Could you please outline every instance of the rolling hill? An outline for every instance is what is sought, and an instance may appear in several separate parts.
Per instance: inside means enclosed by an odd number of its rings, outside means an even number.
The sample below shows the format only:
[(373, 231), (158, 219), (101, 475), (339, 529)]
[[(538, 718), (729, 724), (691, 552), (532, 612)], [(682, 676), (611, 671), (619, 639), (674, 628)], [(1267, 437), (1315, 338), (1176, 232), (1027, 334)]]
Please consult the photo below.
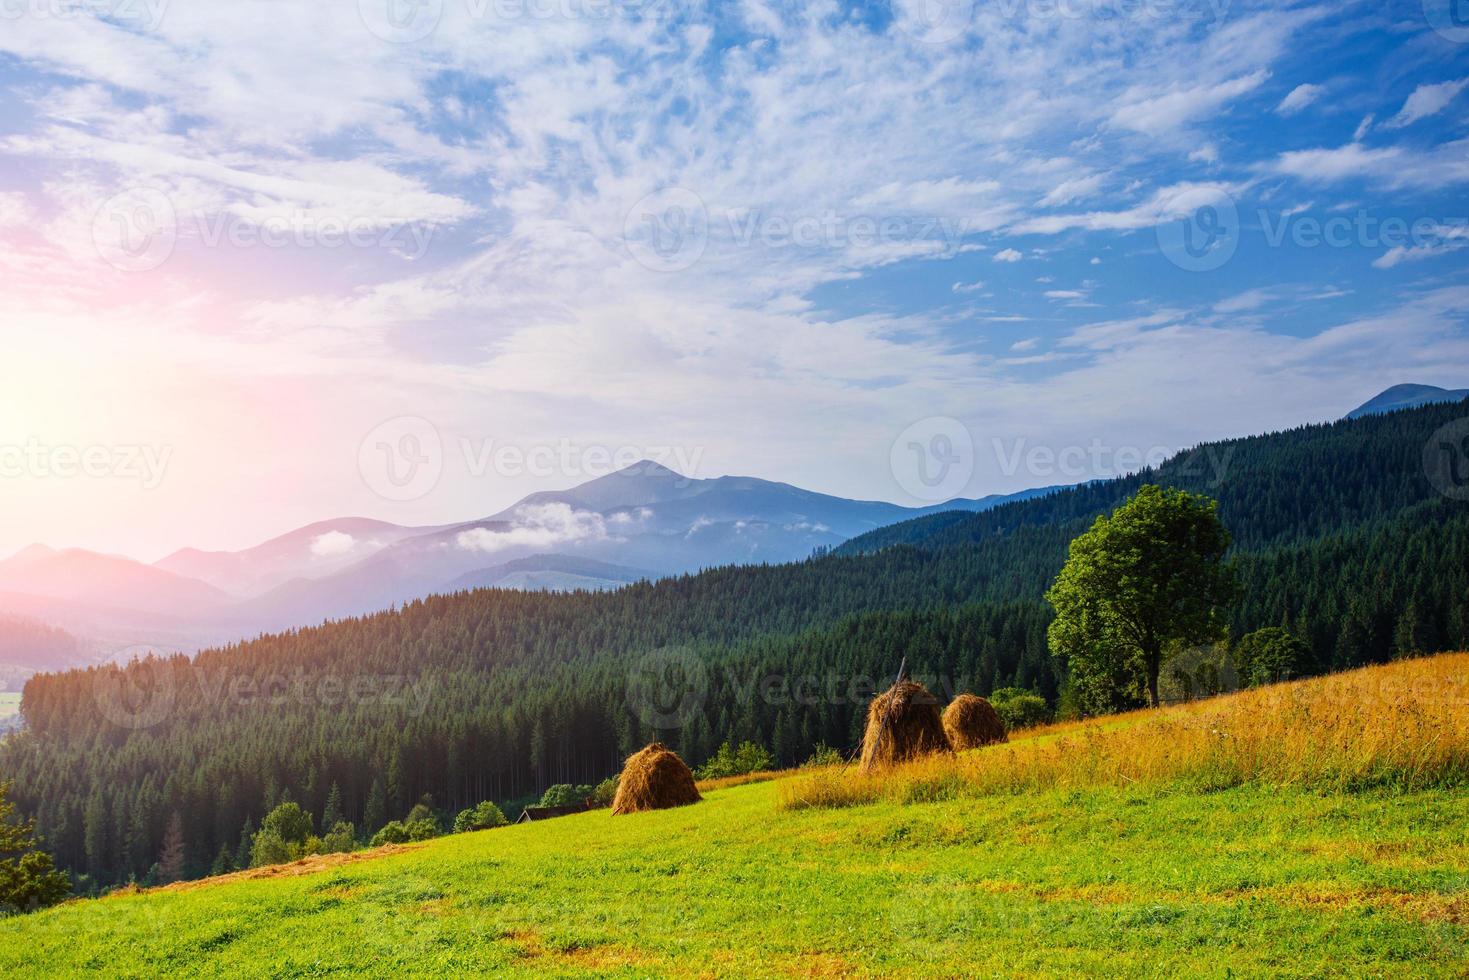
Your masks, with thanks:
[(79, 603), (131, 609), (170, 617), (197, 616), (205, 619), (230, 605), (230, 596), (211, 585), (133, 560), (76, 549), (58, 551), (34, 545), (0, 562), (0, 590)]
[[(1413, 719), (1414, 704), (1363, 694), (1464, 686), (1463, 654), (1307, 682), (1160, 712), (1016, 734), (1009, 745), (977, 750), (951, 764), (973, 777), (837, 808), (796, 806), (809, 782), (862, 782), (852, 770), (786, 773), (771, 781), (704, 790), (704, 801), (681, 809), (613, 817), (605, 810), (355, 854), (327, 855), (200, 882), (88, 900), (0, 922), (0, 971), (17, 978), (108, 970), (119, 976), (460, 975), (597, 977), (1101, 975), (1450, 977), (1461, 975), (1468, 928), (1462, 867), (1469, 799), (1461, 790), (1466, 729), (1435, 704), (1438, 737)], [(1247, 733), (1263, 698), (1298, 706), (1273, 716), (1272, 737), (1298, 747), (1300, 768), (1230, 778), (1228, 733)], [(1185, 767), (1150, 774), (1146, 754), (1129, 770), (1089, 772), (1087, 758), (1128, 759), (1145, 740), (1162, 757), (1175, 731), (1203, 737), (1204, 754), (1185, 757)], [(1427, 749), (1399, 785), (1326, 788), (1340, 762), (1404, 761)], [(1035, 760), (1065, 760), (1065, 782), (1037, 786)], [(1340, 718), (1341, 731), (1315, 731), (1310, 714)], [(922, 776), (922, 764), (892, 776), (896, 791)]]
[(1418, 384), (1400, 384), (1387, 389), (1349, 413), (1345, 418), (1352, 419), (1431, 404), (1462, 401), (1469, 398), (1469, 389), (1449, 390), (1434, 386)]

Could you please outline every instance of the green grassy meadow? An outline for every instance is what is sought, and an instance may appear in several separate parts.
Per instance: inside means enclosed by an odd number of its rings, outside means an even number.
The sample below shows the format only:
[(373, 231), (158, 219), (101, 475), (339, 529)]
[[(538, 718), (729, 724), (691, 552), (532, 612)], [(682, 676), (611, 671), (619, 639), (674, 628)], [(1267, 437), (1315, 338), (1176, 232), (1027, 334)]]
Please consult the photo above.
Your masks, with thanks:
[(20, 692), (14, 692), (0, 691), (0, 721), (10, 718), (18, 714), (20, 710), (22, 696)]
[(297, 875), (199, 884), (168, 890), (79, 902), (0, 923), (0, 976), (214, 976), (832, 976), (1118, 975), (1457, 976), (1469, 968), (1469, 794), (1447, 791), (1327, 795), (1250, 785), (1204, 794), (1165, 789), (1076, 791), (911, 805), (884, 803), (841, 809), (776, 812), (777, 780), (712, 791), (703, 803), (685, 809), (612, 818), (606, 811), (440, 839), (408, 851)]

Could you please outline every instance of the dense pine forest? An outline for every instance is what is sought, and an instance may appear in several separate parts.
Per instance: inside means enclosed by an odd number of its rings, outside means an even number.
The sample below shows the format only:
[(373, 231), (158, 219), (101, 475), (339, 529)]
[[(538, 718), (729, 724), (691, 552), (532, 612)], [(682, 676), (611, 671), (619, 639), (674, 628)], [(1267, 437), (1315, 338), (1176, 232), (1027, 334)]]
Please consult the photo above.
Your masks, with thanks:
[[(962, 517), (940, 515), (873, 532), (830, 554), (792, 565), (726, 568), (607, 593), (557, 594), (481, 591), (429, 598), (393, 612), (299, 630), (185, 658), (35, 677), (25, 688), (25, 731), (0, 744), (0, 766), (22, 808), (35, 816), (59, 864), (99, 885), (141, 878), (157, 860), (171, 824), (181, 828), (188, 873), (205, 874), (220, 853), (233, 854), (270, 808), (289, 797), (321, 820), (334, 786), (344, 817), (369, 832), (428, 797), (442, 810), (525, 796), (553, 783), (592, 783), (616, 771), (621, 757), (656, 735), (698, 764), (728, 741), (760, 741), (786, 765), (806, 758), (818, 744), (849, 749), (872, 688), (888, 681), (901, 658), (942, 693), (1016, 687), (1036, 691), (1054, 705), (1065, 699), (1066, 671), (1045, 648), (1050, 609), (1040, 597), (1064, 561), (1069, 539), (1148, 482), (1214, 496), (1233, 539), (1244, 596), (1231, 615), (1232, 635), (1282, 625), (1307, 643), (1310, 673), (1358, 666), (1416, 652), (1469, 647), (1469, 505), (1438, 494), (1423, 472), (1423, 446), (1464, 409), (1445, 405), (1203, 446), (1152, 470)], [(650, 663), (693, 665), (697, 683), (674, 719), (653, 717), (628, 680)]]

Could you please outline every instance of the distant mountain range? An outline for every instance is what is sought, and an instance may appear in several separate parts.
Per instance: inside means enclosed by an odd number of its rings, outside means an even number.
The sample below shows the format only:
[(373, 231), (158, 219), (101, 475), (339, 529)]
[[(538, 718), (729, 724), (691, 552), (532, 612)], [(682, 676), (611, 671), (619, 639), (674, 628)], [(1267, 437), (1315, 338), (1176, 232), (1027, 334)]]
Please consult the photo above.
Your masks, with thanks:
[(1469, 389), (1449, 390), (1434, 386), (1417, 384), (1400, 384), (1389, 388), (1346, 415), (1347, 419), (1352, 419), (1431, 404), (1469, 399)]
[[(457, 524), (415, 528), (360, 517), (319, 521), (239, 552), (211, 552), (186, 547), (151, 565), (123, 557), (33, 545), (0, 563), (0, 688), (33, 672), (132, 656), (142, 651), (187, 652), (267, 632), (377, 611), (433, 594), (483, 588), (547, 591), (598, 590), (730, 564), (777, 564), (804, 559), (820, 549), (835, 549), (854, 539), (887, 541), (891, 526), (921, 518), (931, 532), (958, 525), (970, 514), (1052, 493), (1054, 486), (917, 508), (837, 497), (748, 476), (694, 479), (647, 461), (566, 490), (539, 492), (496, 514)], [(1347, 415), (1354, 418), (1469, 397), (1469, 391), (1405, 383), (1388, 389)], [(25, 645), (42, 627), (65, 631), (40, 648)], [(6, 645), (7, 630), (23, 640)]]
[(118, 556), (33, 545), (0, 563), (0, 611), (68, 631), (77, 643), (43, 663), (0, 663), (0, 681), (32, 670), (63, 667), (150, 650), (190, 652), (206, 645), (383, 609), (436, 593), (482, 588), (561, 591), (600, 590), (721, 565), (790, 562), (886, 525), (945, 511), (973, 512), (1052, 491), (1050, 487), (920, 508), (841, 498), (751, 477), (691, 478), (646, 461), (567, 490), (534, 493), (502, 512), (459, 524), (413, 528), (359, 517), (320, 521), (244, 550), (226, 553), (184, 548), (151, 565)]

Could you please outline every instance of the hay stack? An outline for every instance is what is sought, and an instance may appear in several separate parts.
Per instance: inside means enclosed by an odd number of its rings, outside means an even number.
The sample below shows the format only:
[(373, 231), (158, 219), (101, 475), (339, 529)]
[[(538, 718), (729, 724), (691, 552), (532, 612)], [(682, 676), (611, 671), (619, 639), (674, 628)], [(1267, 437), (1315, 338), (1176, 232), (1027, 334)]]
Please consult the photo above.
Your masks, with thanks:
[(619, 780), (612, 807), (613, 815), (643, 811), (672, 808), (699, 802), (702, 798), (697, 790), (692, 772), (679, 756), (660, 742), (655, 742), (628, 758)]
[(962, 751), (1007, 741), (1006, 729), (1003, 722), (992, 705), (986, 699), (966, 693), (955, 698), (943, 713), (942, 722), (944, 730), (954, 750)]
[(861, 771), (870, 771), (930, 754), (951, 751), (950, 745), (945, 734), (936, 698), (921, 685), (911, 681), (900, 680), (887, 691), (872, 701), (869, 707), (861, 754)]

